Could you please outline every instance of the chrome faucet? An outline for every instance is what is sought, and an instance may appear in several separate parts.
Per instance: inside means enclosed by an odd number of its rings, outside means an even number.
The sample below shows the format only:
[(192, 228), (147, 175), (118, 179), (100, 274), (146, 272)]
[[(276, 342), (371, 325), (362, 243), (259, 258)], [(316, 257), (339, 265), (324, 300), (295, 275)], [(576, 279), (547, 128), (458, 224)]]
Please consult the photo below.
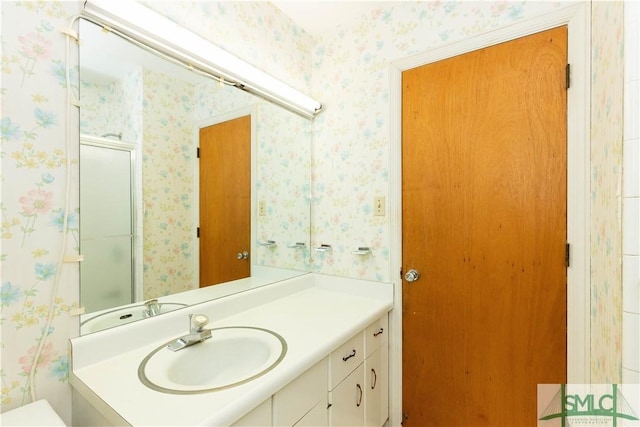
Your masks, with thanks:
[(157, 299), (151, 299), (153, 300), (146, 301), (144, 304), (146, 308), (142, 313), (143, 318), (146, 318), (155, 316), (159, 314), (160, 314), (161, 310), (160, 304), (159, 304)]
[(173, 351), (177, 351), (190, 346), (201, 342), (212, 337), (211, 329), (204, 329), (204, 327), (209, 321), (208, 317), (202, 314), (189, 314), (189, 333), (173, 341), (167, 345), (167, 348)]

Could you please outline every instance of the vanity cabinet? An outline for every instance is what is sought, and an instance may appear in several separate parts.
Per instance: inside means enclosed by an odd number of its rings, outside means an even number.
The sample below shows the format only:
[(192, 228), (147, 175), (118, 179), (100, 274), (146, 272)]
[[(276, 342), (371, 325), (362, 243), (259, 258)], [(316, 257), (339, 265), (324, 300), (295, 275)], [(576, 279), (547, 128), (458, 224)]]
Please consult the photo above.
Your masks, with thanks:
[[(226, 369), (225, 373), (241, 376), (244, 369), (260, 359), (238, 357), (238, 364), (223, 366), (210, 357), (212, 341), (194, 346), (190, 351), (176, 356), (192, 359), (165, 360), (153, 369), (159, 376), (178, 371), (181, 378), (161, 380), (177, 388), (166, 392), (152, 388), (137, 374), (164, 344), (185, 333), (185, 314), (176, 311), (117, 328), (70, 339), (71, 369), (69, 381), (73, 389), (73, 426), (85, 425), (174, 425), (275, 426), (318, 427), (334, 425), (380, 425), (387, 420), (387, 392), (377, 389), (387, 384), (387, 314), (393, 307), (393, 284), (310, 274), (247, 291), (231, 298), (220, 298), (198, 304), (198, 312), (217, 319), (216, 327), (262, 329), (279, 335), (286, 341), (287, 352), (277, 365), (254, 380), (218, 390), (187, 390), (189, 381), (186, 374), (194, 373), (200, 385), (210, 384), (210, 369)], [(263, 342), (271, 348), (265, 353), (273, 356), (279, 347)], [(251, 351), (260, 356), (256, 346), (248, 346), (239, 352)], [(240, 343), (247, 331), (234, 331)], [(349, 418), (352, 404), (356, 407), (354, 418)], [(221, 339), (218, 344), (227, 345)]]
[[(267, 427), (272, 426), (285, 427), (364, 426), (378, 427), (383, 426), (388, 418), (388, 331), (387, 314), (351, 338), (328, 356), (300, 375), (258, 406), (234, 423), (231, 427)], [(109, 410), (103, 411), (88, 402), (74, 389), (74, 425), (83, 426), (112, 425), (122, 425), (127, 423), (123, 419), (115, 418), (104, 418), (100, 413), (111, 414)]]
[(357, 335), (331, 354), (330, 358), (329, 422), (330, 426), (382, 426), (388, 418), (388, 322), (386, 314), (368, 327), (364, 332)]
[(279, 391), (273, 397), (273, 426), (311, 425), (320, 426), (327, 426), (326, 401), (328, 362), (325, 358)]
[(343, 344), (326, 358), (301, 375), (273, 396), (273, 426), (317, 427), (324, 426), (383, 426), (388, 417), (388, 322), (386, 314)]

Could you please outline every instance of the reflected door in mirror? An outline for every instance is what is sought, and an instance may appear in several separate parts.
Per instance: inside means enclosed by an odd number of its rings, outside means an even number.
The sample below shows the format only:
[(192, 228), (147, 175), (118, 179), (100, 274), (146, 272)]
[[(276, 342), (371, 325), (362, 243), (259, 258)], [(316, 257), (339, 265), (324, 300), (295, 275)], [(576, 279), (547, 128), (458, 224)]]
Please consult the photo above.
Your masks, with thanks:
[(250, 255), (242, 256), (237, 255), (249, 252), (250, 244), (251, 194), (251, 116), (245, 116), (200, 129), (200, 179), (199, 183), (200, 209), (200, 287), (250, 277)]

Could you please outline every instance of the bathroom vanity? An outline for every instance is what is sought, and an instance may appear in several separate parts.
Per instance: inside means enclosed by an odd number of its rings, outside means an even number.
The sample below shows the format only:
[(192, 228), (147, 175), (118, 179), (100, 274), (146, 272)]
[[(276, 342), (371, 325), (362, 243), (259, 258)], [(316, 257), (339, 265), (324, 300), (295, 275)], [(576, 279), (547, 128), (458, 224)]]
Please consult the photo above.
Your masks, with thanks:
[[(87, 425), (328, 426), (382, 426), (388, 417), (388, 313), (393, 305), (393, 284), (307, 274), (271, 285), (185, 308), (142, 321), (76, 338), (70, 341), (72, 355), (73, 425)], [(211, 338), (171, 354), (165, 345), (189, 333), (189, 314), (203, 314), (210, 319)], [(247, 371), (248, 378), (241, 378), (245, 365), (256, 362), (262, 352), (275, 352), (256, 376)], [(218, 368), (209, 361), (221, 354), (218, 364), (227, 372), (230, 384), (224, 384), (214, 371)], [(142, 363), (162, 354), (163, 358), (150, 368)], [(157, 378), (150, 382), (162, 383), (159, 388), (147, 382), (145, 373)], [(269, 344), (261, 344), (264, 336), (269, 336)]]

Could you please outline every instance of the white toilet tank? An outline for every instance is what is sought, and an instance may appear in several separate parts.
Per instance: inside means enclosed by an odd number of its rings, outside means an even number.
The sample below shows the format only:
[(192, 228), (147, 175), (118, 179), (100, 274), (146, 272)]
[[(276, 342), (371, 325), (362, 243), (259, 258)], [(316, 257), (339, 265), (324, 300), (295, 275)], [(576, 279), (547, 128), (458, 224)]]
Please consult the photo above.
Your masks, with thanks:
[(46, 400), (40, 400), (0, 414), (0, 425), (3, 426), (57, 426), (64, 426), (66, 425)]

